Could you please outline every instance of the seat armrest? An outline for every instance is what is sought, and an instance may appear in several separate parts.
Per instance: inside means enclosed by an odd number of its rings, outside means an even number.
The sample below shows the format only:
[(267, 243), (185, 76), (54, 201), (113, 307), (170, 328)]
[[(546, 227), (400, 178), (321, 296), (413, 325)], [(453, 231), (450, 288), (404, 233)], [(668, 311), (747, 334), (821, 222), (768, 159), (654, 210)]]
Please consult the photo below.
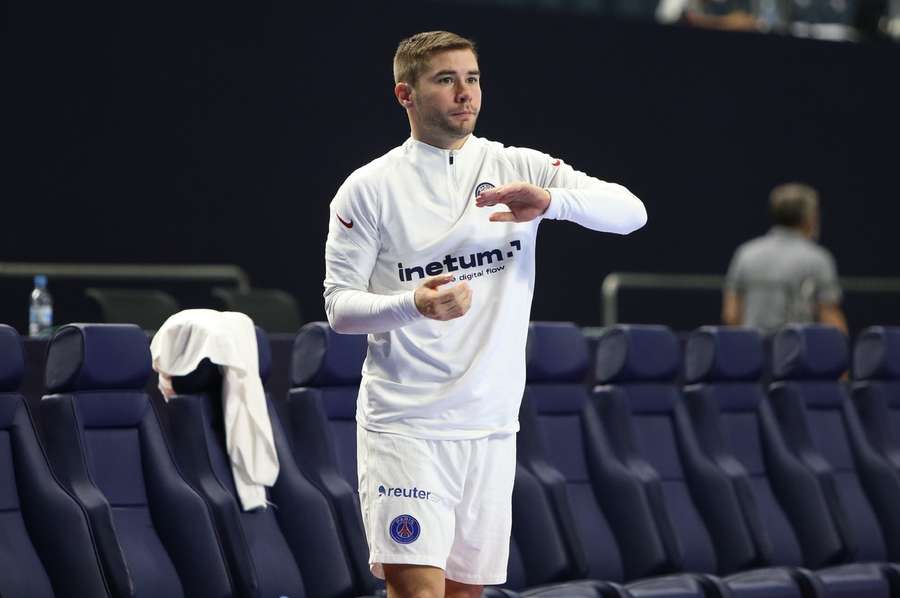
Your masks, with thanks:
[[(57, 595), (65, 597), (96, 596), (108, 596), (109, 591), (101, 566), (100, 554), (94, 542), (85, 510), (60, 484), (50, 469), (46, 455), (36, 436), (29, 408), (23, 399), (20, 404), (12, 430), (11, 438), (21, 510), (27, 526), (29, 535), (39, 554), (52, 554), (53, 558), (43, 562)], [(66, 542), (60, 542), (60, 530), (65, 530)]]
[(52, 469), (62, 485), (82, 507), (87, 515), (99, 554), (102, 568), (110, 590), (113, 596), (133, 597), (135, 593), (133, 581), (117, 536), (109, 503), (91, 478), (85, 458), (85, 449), (74, 398), (69, 394), (47, 395), (41, 400), (39, 407), (47, 439), (47, 451)]
[[(326, 498), (301, 472), (294, 459), (279, 418), (270, 401), (267, 401), (276, 450), (279, 457), (279, 476), (269, 494), (275, 506), (277, 519), (300, 570), (304, 575), (304, 583), (309, 596), (330, 596), (349, 595), (353, 590), (352, 576), (336, 519)], [(315, 549), (310, 551), (309, 538), (316, 538)], [(320, 574), (326, 571), (330, 574)]]
[(186, 595), (202, 598), (225, 598), (232, 594), (232, 585), (224, 551), (215, 528), (210, 506), (186, 481), (179, 468), (175, 465), (174, 456), (162, 434), (157, 412), (152, 407), (144, 416), (139, 428), (145, 483), (152, 520), (159, 536), (171, 558), (184, 587)]
[(220, 540), (234, 586), (239, 594), (254, 595), (259, 592), (259, 582), (240, 520), (240, 512), (235, 500), (222, 485), (213, 470), (209, 457), (205, 436), (209, 432), (203, 413), (203, 397), (191, 395), (175, 395), (167, 404), (174, 450), (179, 468), (192, 488), (202, 496), (210, 507), (217, 534)]
[(769, 401), (765, 399), (760, 403), (758, 411), (764, 456), (771, 483), (778, 500), (796, 530), (804, 556), (804, 563), (814, 569), (842, 561), (846, 555), (843, 544), (816, 476), (793, 454), (787, 445)]
[[(655, 470), (631, 449), (631, 430), (621, 416), (622, 405), (617, 405), (614, 391), (603, 388), (595, 391), (583, 415), (585, 437), (589, 445), (588, 458), (589, 471), (604, 512), (622, 550), (627, 578), (632, 579), (669, 573), (679, 568), (675, 560), (681, 557), (675, 546), (674, 533), (665, 533), (670, 528), (667, 519), (656, 514), (665, 512), (661, 483)], [(605, 488), (615, 488), (616, 492), (600, 491)], [(615, 436), (609, 432), (616, 427)]]
[[(701, 451), (683, 400), (674, 405), (674, 422), (677, 433), (677, 440), (691, 494), (706, 524), (715, 546), (721, 572), (731, 572), (751, 568), (758, 563), (755, 546), (745, 523), (735, 485), (723, 471)], [(737, 475), (737, 470), (733, 468), (733, 473)]]

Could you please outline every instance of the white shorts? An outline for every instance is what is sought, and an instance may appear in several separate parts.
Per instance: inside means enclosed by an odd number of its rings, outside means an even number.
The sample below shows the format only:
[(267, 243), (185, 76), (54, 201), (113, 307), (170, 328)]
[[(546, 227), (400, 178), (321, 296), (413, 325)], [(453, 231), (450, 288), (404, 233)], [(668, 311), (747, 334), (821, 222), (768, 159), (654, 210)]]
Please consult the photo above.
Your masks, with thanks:
[(368, 431), (357, 425), (357, 447), (360, 502), (370, 552), (369, 565), (374, 576), (384, 580), (383, 564), (408, 564), (429, 565), (443, 569), (447, 578), (456, 582), (477, 585), (501, 584), (506, 581), (511, 525), (511, 501), (516, 465), (516, 434), (506, 434), (471, 440), (429, 440)]

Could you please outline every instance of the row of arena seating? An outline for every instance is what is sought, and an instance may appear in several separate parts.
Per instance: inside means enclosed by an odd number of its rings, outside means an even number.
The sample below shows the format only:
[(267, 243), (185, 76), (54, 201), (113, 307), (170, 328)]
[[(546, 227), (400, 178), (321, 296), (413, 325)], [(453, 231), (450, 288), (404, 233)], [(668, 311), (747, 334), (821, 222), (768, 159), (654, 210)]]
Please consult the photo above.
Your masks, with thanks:
[[(767, 393), (761, 384), (764, 356), (761, 339), (751, 330), (702, 328), (690, 336), (684, 352), (674, 334), (662, 326), (619, 326), (608, 329), (597, 341), (594, 388), (582, 383), (592, 362), (587, 342), (577, 326), (561, 323), (532, 323), (529, 336), (527, 384), (521, 413), (508, 584), (487, 590), (485, 596), (626, 597), (900, 597), (900, 329), (872, 328), (855, 342), (853, 383), (839, 380), (849, 361), (846, 339), (837, 331), (823, 326), (790, 326), (776, 336), (772, 350), (772, 384)], [(148, 339), (137, 327), (126, 325), (68, 325), (57, 332), (49, 346), (46, 370), (47, 394), (38, 409), (47, 442), (38, 441), (29, 407), (17, 391), (23, 369), (21, 340), (10, 327), (0, 327), (0, 596), (7, 598), (61, 596), (327, 598), (376, 595), (382, 591), (370, 573), (356, 489), (355, 403), (366, 346), (365, 337), (337, 335), (323, 322), (302, 327), (294, 343), (291, 392), (268, 405), (282, 472), (268, 495), (273, 508), (244, 512), (239, 509), (225, 446), (218, 369), (206, 361), (191, 375), (172, 380), (179, 396), (159, 409), (143, 391), (151, 371)], [(265, 381), (270, 365), (267, 339), (258, 329), (260, 375)], [(683, 369), (687, 386), (676, 383)]]

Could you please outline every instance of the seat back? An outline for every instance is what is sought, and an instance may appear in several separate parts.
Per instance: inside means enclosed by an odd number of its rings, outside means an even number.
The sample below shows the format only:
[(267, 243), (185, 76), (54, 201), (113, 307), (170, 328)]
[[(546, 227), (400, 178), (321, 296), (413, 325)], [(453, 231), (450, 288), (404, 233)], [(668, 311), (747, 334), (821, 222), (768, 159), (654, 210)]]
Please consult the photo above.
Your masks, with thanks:
[(791, 17), (794, 22), (817, 24), (836, 24), (850, 26), (855, 26), (855, 15), (858, 10), (859, 2), (852, 0), (848, 2), (835, 3), (829, 2), (793, 3), (791, 9)]
[(861, 332), (854, 346), (854, 375), (853, 398), (868, 439), (875, 450), (888, 460), (896, 471), (900, 472), (900, 327), (871, 327)]
[(178, 302), (169, 294), (161, 290), (151, 289), (87, 288), (84, 292), (89, 298), (96, 302), (100, 309), (102, 321), (109, 323), (133, 323), (145, 330), (157, 330), (167, 318), (180, 310)]
[[(218, 529), (240, 592), (252, 596), (288, 596), (295, 598), (306, 596), (336, 597), (350, 595), (352, 590), (347, 558), (339, 539), (339, 532), (326, 500), (300, 471), (294, 460), (278, 415), (267, 395), (266, 402), (279, 462), (279, 474), (276, 482), (266, 493), (272, 507), (247, 511), (241, 509), (226, 445), (221, 390), (221, 375), (217, 366), (205, 359), (194, 372), (186, 376), (172, 378), (177, 394), (169, 403), (178, 455), (189, 478), (214, 510)], [(268, 339), (262, 329), (256, 327), (260, 377), (265, 381), (271, 368), (271, 357)]]
[(155, 597), (204, 596), (228, 596), (231, 590), (224, 558), (217, 541), (209, 512), (199, 495), (191, 490), (173, 461), (173, 456), (161, 430), (158, 416), (143, 388), (150, 371), (149, 341), (143, 331), (135, 325), (78, 324), (65, 326), (56, 332), (47, 351), (46, 384), (51, 394), (42, 399), (41, 406), (52, 467), (62, 483), (87, 512), (106, 575), (114, 595)]
[(790, 325), (781, 330), (773, 341), (773, 384), (770, 390), (772, 405), (781, 431), (791, 451), (816, 477), (849, 556), (855, 560), (878, 561), (886, 559), (885, 536), (860, 477), (858, 462), (871, 449), (866, 441), (855, 410), (839, 377), (847, 370), (848, 352), (846, 337), (837, 329), (822, 325)]
[[(765, 351), (762, 338), (756, 330), (747, 328), (703, 327), (691, 334), (686, 347), (685, 364), (687, 386), (685, 390), (686, 402), (694, 430), (704, 454), (726, 474), (735, 488), (747, 526), (762, 562), (779, 565), (820, 567), (839, 558), (842, 548), (840, 539), (830, 522), (826, 505), (809, 473), (799, 469), (789, 471), (788, 456), (761, 384)], [(793, 477), (796, 483), (805, 484), (808, 491), (803, 505), (779, 498), (778, 475)], [(802, 546), (794, 525), (804, 529), (804, 536), (815, 540)]]
[(241, 312), (249, 316), (257, 326), (269, 333), (296, 333), (302, 323), (300, 311), (296, 300), (291, 294), (279, 289), (269, 289), (257, 288), (245, 290), (230, 288), (219, 287), (212, 290), (212, 295), (220, 301), (224, 310)]
[[(589, 390), (583, 383), (589, 363), (587, 342), (579, 329), (572, 323), (552, 322), (533, 322), (529, 327), (526, 389), (520, 416), (520, 431), (518, 441), (519, 461), (539, 480), (546, 490), (565, 542), (572, 575), (587, 575), (592, 578), (616, 581), (650, 574), (658, 570), (663, 557), (661, 547), (652, 532), (639, 539), (622, 532), (617, 518), (639, 519), (642, 514), (642, 504), (627, 487), (611, 492), (606, 479), (596, 474), (598, 445), (604, 442), (603, 433), (597, 429), (596, 417), (591, 408)], [(623, 501), (602, 506), (603, 495), (615, 495)], [(635, 558), (628, 548), (632, 547), (645, 558)], [(632, 503), (631, 507), (619, 509), (627, 501)]]

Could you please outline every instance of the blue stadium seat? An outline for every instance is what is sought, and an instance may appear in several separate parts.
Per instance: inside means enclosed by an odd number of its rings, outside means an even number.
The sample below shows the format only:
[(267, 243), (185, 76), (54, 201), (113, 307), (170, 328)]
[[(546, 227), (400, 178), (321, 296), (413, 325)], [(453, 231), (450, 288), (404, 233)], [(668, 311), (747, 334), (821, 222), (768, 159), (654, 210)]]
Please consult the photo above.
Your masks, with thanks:
[(303, 326), (295, 339), (291, 368), (291, 389), (283, 409), (285, 426), (298, 464), (328, 499), (336, 513), (343, 541), (349, 553), (354, 583), (358, 593), (372, 592), (380, 585), (368, 568), (368, 551), (357, 492), (356, 425), (355, 419), (356, 399), (367, 345), (365, 335), (338, 335), (324, 322), (312, 322)]
[[(776, 420), (790, 453), (816, 480), (850, 561), (878, 563), (891, 585), (893, 594), (900, 592), (900, 566), (886, 562), (897, 561), (897, 555), (889, 555), (885, 531), (893, 529), (894, 518), (900, 515), (897, 505), (898, 478), (868, 444), (854, 406), (839, 378), (848, 366), (847, 338), (837, 329), (821, 325), (789, 325), (776, 334), (773, 347), (773, 384), (770, 389), (770, 398)], [(803, 504), (809, 495), (798, 492), (794, 499)], [(783, 484), (797, 483), (792, 479), (785, 479)]]
[(801, 590), (791, 571), (781, 568), (762, 568), (755, 554), (752, 541), (744, 526), (735, 495), (725, 476), (717, 472), (699, 450), (685, 407), (680, 389), (675, 383), (682, 362), (679, 341), (669, 329), (659, 326), (617, 326), (608, 330), (600, 340), (597, 358), (597, 380), (602, 385), (595, 388), (595, 396), (600, 422), (609, 439), (612, 451), (645, 493), (664, 546), (670, 566), (689, 572), (722, 575), (733, 596), (801, 596)]
[[(864, 564), (826, 566), (839, 561), (843, 548), (839, 535), (829, 519), (826, 505), (811, 474), (803, 470), (784, 471), (777, 465), (788, 461), (784, 441), (775, 425), (771, 408), (760, 383), (764, 358), (763, 340), (755, 329), (704, 327), (694, 332), (688, 340), (685, 359), (686, 380), (690, 384), (685, 390), (687, 410), (703, 454), (730, 483), (760, 562), (768, 565), (789, 566), (807, 593), (827, 591), (828, 596), (852, 598), (888, 596), (888, 586), (877, 567)], [(800, 485), (805, 478), (807, 497), (804, 501), (791, 502), (778, 495), (777, 476), (793, 476)], [(799, 567), (816, 568), (814, 575)], [(808, 537), (812, 540), (804, 545), (800, 539)], [(794, 528), (805, 530), (799, 537)]]
[[(513, 537), (510, 547), (510, 559), (506, 587), (521, 591), (522, 596), (573, 598), (607, 597), (624, 598), (628, 596), (626, 592), (612, 584), (594, 580), (575, 580), (578, 575), (569, 556), (565, 540), (559, 529), (551, 504), (537, 478), (522, 465), (518, 463), (513, 492)], [(570, 580), (551, 584), (550, 581)]]
[[(177, 394), (168, 404), (176, 453), (187, 478), (210, 505), (240, 595), (257, 598), (278, 598), (284, 596), (295, 598), (341, 598), (354, 595), (346, 555), (340, 541), (337, 528), (326, 500), (299, 470), (293, 458), (278, 416), (267, 396), (267, 403), (280, 467), (277, 481), (268, 491), (269, 508), (246, 511), (241, 509), (226, 448), (219, 367), (204, 359), (196, 370), (186, 376), (172, 378)], [(265, 381), (271, 366), (268, 337), (257, 327), (260, 376)]]
[[(28, 404), (17, 391), (24, 375), (24, 360), (22, 342), (14, 328), (0, 324), (0, 539), (0, 595), (5, 598), (104, 597), (109, 595), (92, 540), (85, 513), (63, 489), (50, 470), (43, 449), (38, 442)], [(65, 540), (61, 541), (61, 530), (65, 530)]]
[[(355, 579), (358, 588), (368, 591), (377, 586), (368, 566), (368, 551), (357, 494), (356, 427), (355, 417), (356, 401), (367, 344), (365, 336), (336, 334), (325, 322), (311, 322), (302, 328), (295, 341), (292, 365), (292, 389), (284, 407), (285, 419), (297, 461), (329, 499), (338, 515), (344, 539), (351, 552)], [(513, 497), (513, 539), (511, 543), (507, 589), (487, 588), (485, 596), (595, 597), (599, 589), (605, 589), (604, 584), (550, 584), (566, 576), (569, 566), (559, 554), (550, 559), (542, 551), (560, 543), (548, 534), (555, 533), (555, 527), (539, 514), (527, 510), (522, 506), (542, 499), (534, 497), (527, 473), (520, 477), (518, 470)], [(523, 546), (516, 539), (527, 531), (535, 546)], [(519, 500), (529, 494), (531, 499)]]
[[(900, 327), (871, 327), (861, 332), (854, 346), (854, 375), (853, 398), (867, 437), (871, 445), (900, 476)], [(900, 533), (889, 534), (888, 542), (900, 541)], [(893, 555), (898, 554), (898, 548), (892, 545), (888, 551)]]
[(226, 564), (217, 540), (210, 513), (202, 498), (189, 487), (176, 466), (168, 445), (163, 436), (157, 413), (143, 389), (152, 368), (148, 338), (136, 325), (80, 324), (59, 328), (49, 344), (45, 383), (52, 394), (44, 397), (40, 405), (52, 469), (63, 485), (86, 512), (112, 596), (158, 598), (224, 598), (232, 595)]
[[(629, 581), (625, 588), (631, 596), (719, 596), (723, 585), (711, 576), (670, 575), (677, 570), (666, 562), (665, 548), (640, 485), (612, 456), (588, 389), (582, 382), (589, 364), (587, 341), (573, 323), (535, 323), (531, 325), (529, 336), (527, 385), (521, 413), (518, 448), (520, 461), (542, 484), (562, 534), (574, 571), (589, 578), (616, 582)], [(613, 467), (615, 480), (601, 478), (602, 467)]]

